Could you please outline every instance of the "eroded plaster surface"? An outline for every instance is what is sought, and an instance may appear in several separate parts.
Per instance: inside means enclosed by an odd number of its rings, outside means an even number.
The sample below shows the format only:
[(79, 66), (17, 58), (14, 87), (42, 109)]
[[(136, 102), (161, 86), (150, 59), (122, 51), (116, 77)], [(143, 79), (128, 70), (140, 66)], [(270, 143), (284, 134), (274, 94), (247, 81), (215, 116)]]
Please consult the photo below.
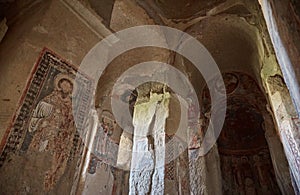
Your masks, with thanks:
[[(98, 83), (95, 101), (98, 118), (95, 137), (91, 138), (94, 154), (87, 154), (85, 150), (76, 153), (77, 162), (69, 160), (69, 146), (65, 148), (62, 137), (49, 135), (54, 131), (56, 123), (62, 126), (63, 134), (73, 138), (75, 134), (71, 121), (68, 99), (61, 103), (56, 101), (61, 91), (55, 91), (52, 84), (44, 87), (49, 93), (31, 105), (34, 109), (25, 123), (32, 124), (23, 130), (37, 136), (31, 141), (24, 142), (25, 134), (10, 135), (12, 141), (21, 139), (19, 146), (17, 142), (3, 142), (4, 146), (9, 147), (16, 151), (12, 146), (19, 147), (27, 143), (29, 150), (24, 154), (13, 153), (8, 159), (2, 159), (4, 165), (0, 170), (5, 175), (10, 175), (9, 179), (1, 181), (5, 193), (62, 192), (80, 193), (133, 194), (139, 193), (146, 194), (185, 194), (258, 193), (293, 194), (292, 181), (295, 189), (299, 189), (299, 121), (298, 114), (292, 103), (297, 104), (297, 86), (295, 81), (299, 72), (297, 65), (297, 36), (292, 36), (287, 32), (280, 32), (284, 45), (290, 36), (295, 44), (286, 49), (292, 65), (288, 66), (282, 65), (280, 58), (281, 53), (272, 33), (278, 29), (271, 29), (266, 16), (267, 26), (257, 1), (226, 0), (201, 1), (187, 0), (176, 2), (167, 0), (157, 1), (122, 0), (110, 1), (102, 22), (101, 11), (96, 2), (91, 0), (62, 0), (60, 1), (39, 1), (32, 4), (20, 3), (15, 5), (25, 5), (24, 12), (15, 15), (17, 8), (8, 17), (8, 30), (0, 45), (0, 88), (0, 101), (6, 106), (0, 106), (0, 138), (4, 137), (15, 111), (34, 66), (43, 47), (47, 47), (59, 54), (60, 58), (78, 67), (85, 54), (102, 38), (115, 31), (138, 25), (153, 24), (166, 25), (185, 31), (199, 40), (210, 52), (224, 75), (229, 108), (224, 128), (217, 143), (207, 155), (200, 157), (196, 155), (206, 131), (205, 127), (210, 119), (209, 96), (207, 91), (203, 90), (205, 83), (200, 73), (183, 57), (159, 48), (141, 48), (124, 53), (114, 60), (107, 68)], [(176, 131), (181, 110), (175, 95), (170, 91), (163, 93), (157, 91), (150, 93), (152, 85), (141, 87), (139, 93), (118, 94), (127, 100), (133, 117), (133, 135), (128, 134), (117, 124), (112, 112), (110, 102), (112, 87), (119, 76), (127, 69), (138, 63), (150, 60), (168, 62), (186, 75), (194, 86), (202, 109), (201, 116), (195, 125), (197, 130), (191, 134), (189, 128), (183, 137), (191, 137), (186, 141), (177, 136)], [(288, 21), (299, 21), (296, 2), (292, 1), (291, 5), (295, 18)], [(166, 164), (165, 160), (178, 150), (181, 154)], [(279, 16), (273, 11), (278, 26), (286, 26)], [(74, 170), (84, 166), (84, 177)], [(263, 8), (264, 3), (273, 1), (260, 1), (265, 15), (271, 11)], [(189, 105), (188, 114), (193, 115), (193, 105)], [(215, 93), (225, 93), (219, 90), (216, 82)], [(60, 139), (59, 144), (52, 143), (55, 138)], [(171, 139), (176, 140), (173, 145), (167, 145)], [(267, 9), (279, 9), (277, 4)], [(70, 122), (58, 122), (67, 117)], [(133, 79), (137, 75), (132, 74), (126, 79)], [(295, 22), (295, 28), (286, 28), (290, 31), (298, 28)], [(39, 169), (34, 178), (31, 173)], [(165, 36), (159, 31), (162, 42)], [(287, 74), (294, 68), (294, 75)], [(145, 77), (151, 71), (145, 69)], [(54, 77), (48, 81), (55, 83)]]

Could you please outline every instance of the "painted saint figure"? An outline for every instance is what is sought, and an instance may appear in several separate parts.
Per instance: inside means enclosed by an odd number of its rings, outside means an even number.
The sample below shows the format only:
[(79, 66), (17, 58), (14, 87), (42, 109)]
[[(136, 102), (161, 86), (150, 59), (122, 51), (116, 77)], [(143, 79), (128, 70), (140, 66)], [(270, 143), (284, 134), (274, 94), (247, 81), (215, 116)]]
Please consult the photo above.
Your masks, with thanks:
[(100, 123), (101, 127), (98, 131), (98, 136), (96, 141), (95, 152), (101, 156), (103, 157), (107, 157), (108, 153), (110, 152), (107, 147), (109, 147), (110, 140), (109, 140), (112, 135), (114, 130), (116, 127), (116, 123), (112, 115), (109, 111), (105, 110), (103, 111), (102, 112), (100, 117), (101, 119)]
[(32, 150), (43, 152), (48, 152), (52, 155), (50, 160), (51, 166), (46, 173), (44, 181), (44, 186), (46, 191), (50, 191), (64, 173), (66, 169), (67, 163), (73, 143), (75, 131), (74, 121), (72, 113), (72, 101), (71, 96), (73, 88), (73, 83), (70, 77), (64, 74), (59, 74), (55, 77), (54, 84), (54, 90), (47, 96), (38, 103), (34, 111), (29, 127), (29, 132), (34, 133), (33, 138), (29, 147)]

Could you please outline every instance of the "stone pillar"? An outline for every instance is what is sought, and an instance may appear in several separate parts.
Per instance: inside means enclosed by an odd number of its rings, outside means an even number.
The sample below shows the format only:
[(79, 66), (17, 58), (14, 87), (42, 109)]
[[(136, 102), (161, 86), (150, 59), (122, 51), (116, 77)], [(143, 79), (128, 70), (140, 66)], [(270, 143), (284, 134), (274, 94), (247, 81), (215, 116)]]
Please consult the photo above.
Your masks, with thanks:
[(222, 194), (222, 181), (220, 165), (220, 160), (218, 150), (216, 145), (214, 145), (212, 149), (204, 156), (198, 156), (198, 151), (199, 149), (190, 150), (189, 152), (190, 186), (191, 194), (194, 195), (218, 194)]
[[(164, 175), (165, 153), (165, 122), (168, 115), (169, 93), (160, 94), (152, 93), (150, 91), (150, 98), (145, 101), (138, 99), (134, 109), (133, 124), (134, 128), (133, 147), (132, 158), (129, 185), (130, 183), (129, 194), (163, 194), (164, 190)], [(151, 134), (153, 139), (151, 141)]]
[(117, 167), (126, 170), (130, 170), (132, 154), (132, 139), (129, 134), (128, 136), (127, 134), (129, 133), (123, 132), (121, 136), (119, 145), (118, 154), (117, 163)]
[[(220, 159), (217, 146), (215, 143), (208, 153), (203, 156), (199, 155), (201, 150), (206, 146), (203, 140), (203, 136), (207, 135), (209, 139), (215, 139), (215, 134), (213, 129), (207, 129), (204, 135), (202, 127), (208, 126), (205, 121), (201, 120), (200, 129), (201, 133), (199, 132), (201, 138), (197, 140), (197, 144), (191, 144), (194, 145), (199, 145), (196, 147), (189, 147), (189, 162), (190, 180), (190, 184), (191, 194), (195, 195), (202, 194), (200, 195), (209, 194), (222, 194), (222, 180), (220, 163)], [(189, 135), (190, 143), (194, 142), (192, 137)]]
[(204, 157), (198, 157), (198, 153), (196, 150), (192, 150), (190, 151), (189, 152), (189, 164), (190, 184), (190, 189), (191, 195), (201, 195), (206, 194), (207, 189), (204, 181), (206, 177), (205, 166), (205, 161)]
[[(299, 38), (300, 32), (299, 17), (296, 5), (297, 0), (280, 0), (282, 1), (274, 0), (259, 0), (266, 23), (267, 28), (270, 36), (277, 59), (278, 63), (280, 66), (285, 82), (288, 87), (289, 91), (287, 91), (287, 95), (290, 93), (293, 101), (291, 103), (295, 105), (297, 112), (298, 118), (300, 115), (300, 69), (299, 65), (300, 61), (299, 54), (300, 56)], [(299, 182), (298, 187), (299, 189)]]
[(154, 126), (153, 130), (154, 144), (155, 160), (155, 164), (154, 171), (152, 179), (152, 187), (151, 194), (164, 194), (164, 185), (165, 153), (165, 127), (166, 119), (168, 116), (169, 95), (168, 93), (163, 95), (161, 103), (158, 103), (157, 106), (155, 116)]
[(294, 194), (293, 186), (291, 184), (291, 179), (289, 167), (286, 157), (283, 150), (283, 147), (278, 135), (276, 133), (274, 124), (272, 119), (270, 115), (266, 113), (264, 115), (264, 123), (265, 137), (267, 141), (269, 148), (270, 154), (276, 177), (276, 180), (282, 194)]
[(300, 126), (298, 122), (299, 118), (295, 109), (293, 106), (291, 98), (282, 77), (278, 74), (273, 76), (268, 77), (267, 84), (268, 89), (270, 96), (270, 108), (267, 107), (270, 113), (274, 113), (274, 122), (276, 123), (280, 137), (289, 166), (295, 193), (300, 193), (297, 189), (300, 189), (300, 144), (298, 140), (300, 140), (300, 134), (299, 132)]
[(222, 194), (222, 176), (221, 174), (220, 159), (217, 144), (215, 144), (209, 152), (204, 156), (206, 164), (205, 163), (206, 171), (206, 175), (205, 180), (204, 182), (207, 188), (207, 194), (216, 194), (214, 195)]

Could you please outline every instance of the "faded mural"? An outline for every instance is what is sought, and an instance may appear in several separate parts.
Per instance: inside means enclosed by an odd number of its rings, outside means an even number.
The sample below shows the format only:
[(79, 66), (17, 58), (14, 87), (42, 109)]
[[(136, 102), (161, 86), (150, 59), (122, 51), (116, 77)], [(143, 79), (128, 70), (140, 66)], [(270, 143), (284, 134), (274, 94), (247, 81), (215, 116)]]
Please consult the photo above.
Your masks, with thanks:
[[(71, 66), (50, 51), (45, 49), (36, 65), (20, 103), (19, 108), (7, 132), (6, 139), (1, 142), (0, 175), (10, 175), (10, 178), (1, 178), (0, 187), (4, 192), (17, 192), (24, 193), (51, 194), (77, 192), (83, 161), (88, 160), (87, 177), (85, 185), (102, 175), (111, 176), (110, 183), (101, 184), (102, 192), (114, 194), (128, 194), (130, 187), (130, 171), (125, 171), (120, 167), (116, 166), (122, 151), (119, 146), (123, 143), (126, 150), (131, 151), (132, 147), (132, 137), (127, 137), (117, 124), (112, 113), (109, 109), (98, 110), (99, 121), (96, 134), (93, 143), (92, 153), (89, 159), (83, 159), (85, 150), (78, 131), (76, 130), (72, 111), (72, 98), (87, 101), (88, 97), (73, 97), (72, 92), (74, 88), (74, 78), (77, 72), (75, 68)], [(216, 147), (220, 159), (221, 183), (223, 194), (280, 194), (267, 141), (265, 137), (265, 126), (264, 115), (268, 113), (265, 106), (267, 103), (258, 85), (249, 75), (238, 72), (223, 73), (226, 91), (220, 89), (220, 81), (215, 80), (215, 93), (227, 93), (227, 112), (224, 126)], [(206, 192), (205, 182), (210, 176), (207, 172), (207, 159), (197, 157), (197, 152), (210, 119), (210, 97), (208, 89), (204, 88), (201, 95), (201, 116), (196, 116), (192, 104), (188, 106), (189, 129), (197, 129), (191, 135), (187, 148), (184, 141), (173, 133), (164, 132), (165, 154), (165, 159), (174, 159), (166, 164), (162, 171), (164, 182), (164, 193), (174, 193), (185, 194)], [(79, 86), (88, 91), (93, 83), (83, 75)], [(123, 165), (130, 166), (131, 157), (124, 153)], [(80, 104), (74, 111), (85, 113), (87, 108), (84, 104)], [(134, 111), (135, 98), (130, 103), (131, 115)], [(177, 150), (181, 154), (177, 158), (173, 157)], [(100, 187), (95, 184), (95, 189)]]
[[(267, 114), (266, 107), (267, 103), (256, 82), (249, 75), (238, 72), (232, 72), (228, 73), (224, 73), (223, 76), (226, 88), (226, 92), (218, 90), (218, 81), (215, 82), (217, 91), (227, 94), (227, 109), (225, 121), (222, 131), (217, 141), (220, 158), (221, 171), (222, 175), (222, 188), (224, 194), (280, 194), (274, 171), (268, 146), (265, 136), (264, 119), (263, 115)], [(203, 107), (204, 112), (203, 119), (205, 121), (209, 120), (209, 116), (205, 115), (205, 111), (210, 109), (210, 103), (209, 90), (205, 88), (202, 95)]]
[[(76, 130), (72, 110), (72, 95), (76, 70), (75, 68), (64, 61), (48, 49), (44, 49), (39, 60), (34, 69), (30, 80), (20, 102), (20, 106), (7, 132), (6, 139), (2, 141), (1, 150), (1, 162), (0, 175), (14, 175), (18, 173), (18, 177), (12, 177), (8, 179), (1, 178), (1, 188), (3, 192), (38, 193), (38, 194), (64, 192), (70, 192), (78, 180), (79, 169), (83, 145), (78, 132)], [(82, 81), (82, 86), (90, 86), (92, 82), (85, 78)], [(12, 186), (16, 186), (16, 189)]]

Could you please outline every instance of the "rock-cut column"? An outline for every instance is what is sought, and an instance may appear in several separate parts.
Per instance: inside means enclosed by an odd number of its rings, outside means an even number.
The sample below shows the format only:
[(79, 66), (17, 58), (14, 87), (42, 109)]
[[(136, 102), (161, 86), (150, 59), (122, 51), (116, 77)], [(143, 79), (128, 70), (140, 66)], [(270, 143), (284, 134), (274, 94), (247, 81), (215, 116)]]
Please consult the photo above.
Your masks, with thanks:
[(134, 131), (131, 166), (129, 186), (130, 184), (129, 194), (163, 194), (164, 190), (164, 175), (165, 153), (165, 122), (168, 115), (169, 93), (160, 94), (152, 93), (151, 92), (150, 97), (147, 101), (137, 101), (134, 110), (133, 121)]

